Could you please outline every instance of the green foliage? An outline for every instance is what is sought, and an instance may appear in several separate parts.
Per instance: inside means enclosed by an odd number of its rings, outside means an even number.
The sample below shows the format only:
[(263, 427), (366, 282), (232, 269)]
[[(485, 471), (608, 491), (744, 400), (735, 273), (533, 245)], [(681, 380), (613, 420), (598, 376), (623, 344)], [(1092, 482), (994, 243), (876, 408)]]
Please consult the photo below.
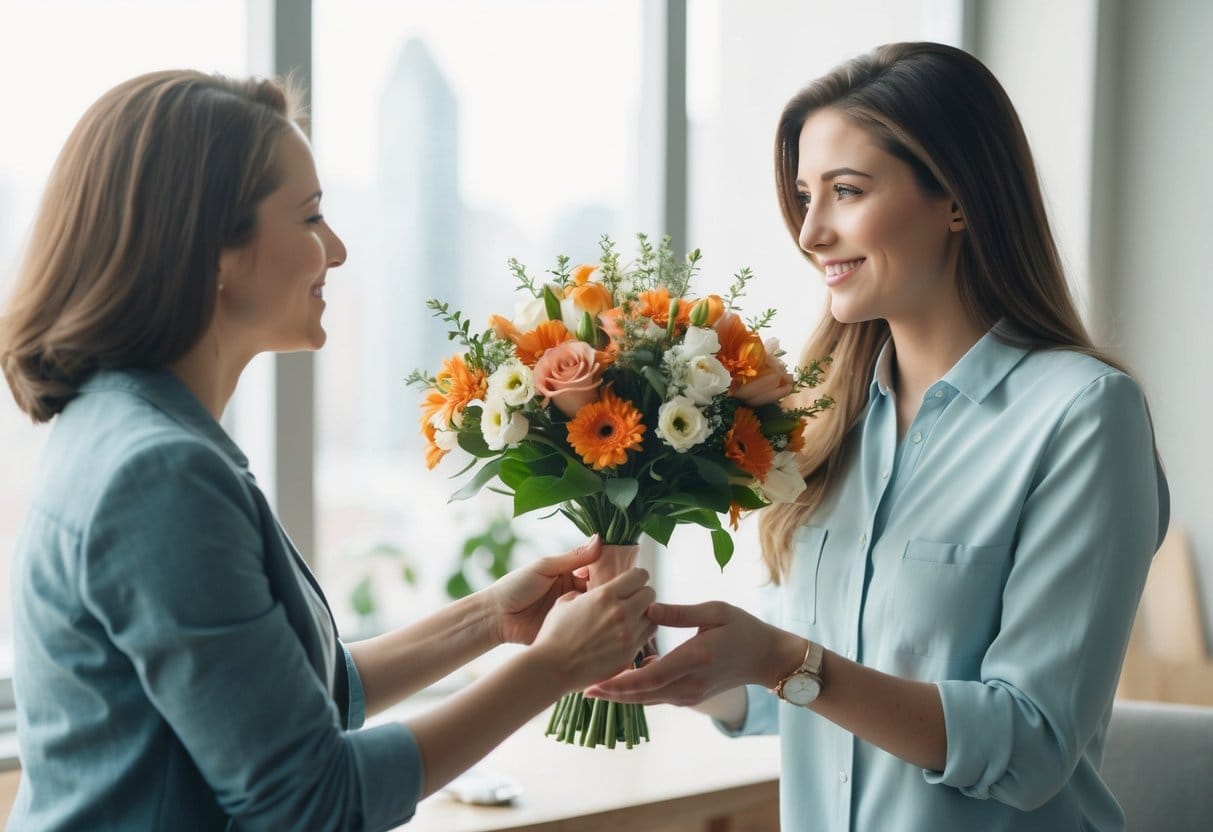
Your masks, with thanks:
[(482, 579), (494, 581), (504, 576), (512, 569), (515, 550), (522, 540), (516, 533), (509, 518), (498, 516), (491, 519), (482, 531), (465, 539), (460, 549), (457, 567), (446, 583), (445, 588), (448, 596), (454, 599), (464, 597), (474, 591), (470, 575), (479, 575)]

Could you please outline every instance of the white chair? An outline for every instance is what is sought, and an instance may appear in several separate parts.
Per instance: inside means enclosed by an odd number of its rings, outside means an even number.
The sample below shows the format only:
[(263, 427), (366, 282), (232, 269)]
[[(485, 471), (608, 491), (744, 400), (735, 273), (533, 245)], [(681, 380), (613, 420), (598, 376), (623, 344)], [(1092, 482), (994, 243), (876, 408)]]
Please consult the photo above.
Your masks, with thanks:
[(1195, 832), (1213, 829), (1213, 708), (1118, 699), (1114, 704), (1103, 757), (1102, 776), (1124, 810), (1128, 832)]

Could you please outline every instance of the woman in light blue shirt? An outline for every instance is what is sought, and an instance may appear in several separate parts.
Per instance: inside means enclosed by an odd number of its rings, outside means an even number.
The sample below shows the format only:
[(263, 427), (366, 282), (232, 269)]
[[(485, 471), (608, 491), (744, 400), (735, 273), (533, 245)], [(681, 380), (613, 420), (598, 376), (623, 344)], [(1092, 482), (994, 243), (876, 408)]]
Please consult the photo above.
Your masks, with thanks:
[(935, 44), (892, 44), (849, 62), (809, 85), (784, 109), (777, 132), (776, 170), (780, 205), (789, 229), (829, 289), (829, 306), (804, 355), (834, 357), (828, 388), (837, 405), (812, 424), (802, 463), (806, 487), (798, 502), (765, 508), (761, 527), (765, 561), (782, 589), (779, 621), (769, 625), (725, 603), (653, 607), (658, 624), (700, 628), (697, 635), (652, 665), (591, 688), (590, 693), (623, 700), (697, 705), (732, 733), (779, 732), (782, 738), (782, 830), (1120, 830), (1124, 815), (1099, 775), (1103, 743), (1124, 651), (1149, 564), (1168, 526), (1168, 490), (1157, 458), (1147, 406), (1137, 383), (1091, 343), (1070, 300), (1023, 130), (1005, 93), (986, 68), (961, 50)]
[[(297, 94), (274, 81), (238, 81), (185, 70), (142, 75), (109, 91), (85, 114), (57, 160), (11, 301), (0, 323), (0, 362), (18, 405), (37, 422), (54, 419), (12, 564), (14, 672), (22, 778), (9, 828), (47, 830), (371, 830), (395, 827), (410, 818), (419, 799), (438, 790), (561, 694), (621, 669), (656, 629), (644, 614), (653, 597), (639, 569), (588, 592), (573, 572), (599, 555), (595, 543), (533, 564), (403, 630), (346, 646), (340, 642), (322, 591), (272, 513), (243, 456), (218, 423), (243, 369), (256, 353), (320, 348), (326, 336), (322, 323), (326, 276), (345, 261), (346, 250), (320, 213), (320, 186), (308, 144), (298, 125)], [(413, 720), (360, 730), (365, 715), (383, 709), (504, 641), (531, 644), (486, 677)]]

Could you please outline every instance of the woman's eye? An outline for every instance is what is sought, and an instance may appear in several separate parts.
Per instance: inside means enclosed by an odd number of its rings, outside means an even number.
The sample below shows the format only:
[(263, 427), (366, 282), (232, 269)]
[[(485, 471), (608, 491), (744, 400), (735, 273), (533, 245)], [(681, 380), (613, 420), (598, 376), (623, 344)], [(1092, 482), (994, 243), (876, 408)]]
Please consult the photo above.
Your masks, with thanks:
[(798, 192), (797, 199), (801, 204), (806, 206), (810, 203), (811, 199), (811, 194), (804, 192)]
[(838, 183), (833, 186), (834, 193), (841, 199), (846, 197), (855, 196), (861, 193), (859, 189), (842, 183)]
[(324, 216), (322, 214), (318, 214), (310, 217), (305, 221), (309, 224), (318, 224), (324, 220)]

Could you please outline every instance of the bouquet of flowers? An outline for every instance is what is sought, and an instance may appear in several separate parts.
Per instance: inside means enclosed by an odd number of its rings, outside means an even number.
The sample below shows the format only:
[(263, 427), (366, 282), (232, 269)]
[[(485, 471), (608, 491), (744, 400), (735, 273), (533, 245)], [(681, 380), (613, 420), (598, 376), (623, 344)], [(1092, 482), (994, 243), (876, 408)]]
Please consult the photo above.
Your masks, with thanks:
[[(721, 516), (736, 530), (740, 513), (776, 502), (793, 501), (805, 487), (795, 454), (804, 444), (805, 421), (831, 405), (827, 396), (785, 407), (786, 396), (821, 383), (825, 359), (789, 371), (777, 342), (759, 335), (774, 317), (773, 309), (746, 323), (735, 308), (753, 274), (746, 268), (737, 273), (726, 297), (689, 295), (701, 258), (698, 248), (681, 260), (673, 256), (668, 237), (655, 246), (638, 234), (638, 257), (625, 265), (609, 236), (600, 239), (601, 262), (571, 267), (568, 257), (559, 257), (548, 281), (538, 282), (515, 259), (509, 262), (523, 297), (511, 319), (493, 314), (486, 331), (474, 333), (462, 313), (433, 298), (427, 305), (452, 327), (448, 335), (462, 346), (433, 377), (417, 370), (407, 380), (425, 388), (421, 420), (429, 469), (457, 446), (472, 456), (472, 463), (456, 476), (477, 469), (451, 499), (466, 499), (487, 485), (512, 496), (515, 515), (550, 507), (568, 517), (583, 534), (600, 534), (605, 551), (590, 571), (589, 586), (599, 585), (632, 565), (642, 533), (665, 545), (680, 523), (709, 529), (715, 559), (722, 569), (733, 555), (733, 540)], [(642, 707), (584, 699), (574, 692), (557, 703), (547, 730), (562, 741), (612, 747), (621, 740), (629, 747), (648, 735)]]

